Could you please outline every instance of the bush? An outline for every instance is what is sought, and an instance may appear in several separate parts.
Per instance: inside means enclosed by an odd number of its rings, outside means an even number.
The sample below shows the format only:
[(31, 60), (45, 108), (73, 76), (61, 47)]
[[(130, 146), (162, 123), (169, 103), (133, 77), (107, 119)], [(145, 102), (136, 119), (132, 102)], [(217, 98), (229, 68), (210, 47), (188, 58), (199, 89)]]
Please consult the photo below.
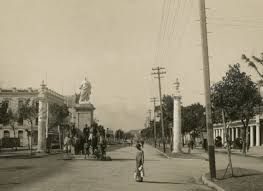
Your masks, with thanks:
[(9, 148), (18, 147), (20, 146), (20, 142), (19, 138), (2, 138), (1, 140), (1, 144), (0, 144), (2, 148)]
[(242, 149), (242, 145), (243, 143), (242, 138), (237, 138), (234, 140), (233, 147), (233, 148), (238, 149)]
[(215, 146), (218, 147), (222, 147), (222, 138), (219, 136), (218, 135), (215, 139)]

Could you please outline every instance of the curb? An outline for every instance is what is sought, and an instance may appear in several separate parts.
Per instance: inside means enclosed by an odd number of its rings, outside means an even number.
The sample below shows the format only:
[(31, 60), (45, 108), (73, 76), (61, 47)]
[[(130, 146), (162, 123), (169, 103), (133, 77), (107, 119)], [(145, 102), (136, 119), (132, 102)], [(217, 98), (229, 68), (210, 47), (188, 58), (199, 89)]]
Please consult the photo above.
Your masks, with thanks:
[(207, 159), (203, 158), (204, 159), (198, 158), (177, 158), (168, 156), (167, 154), (161, 151), (157, 148), (156, 148), (151, 145), (150, 144), (151, 147), (157, 150), (157, 152), (158, 152), (164, 156), (168, 159), (179, 160), (204, 160), (204, 161)]
[[(231, 152), (231, 155), (241, 156), (246, 157), (256, 158), (259, 159), (263, 157), (263, 154), (262, 156), (248, 155), (248, 154), (244, 156), (243, 154), (239, 153), (235, 153)], [(227, 151), (221, 151), (215, 150), (215, 152), (222, 154), (227, 154)]]
[(157, 148), (153, 147), (156, 151), (157, 149), (157, 153), (158, 152), (164, 156), (168, 159), (172, 159), (172, 158), (168, 156), (168, 155), (161, 151)]
[(203, 176), (202, 174), (201, 179), (203, 183), (203, 184), (207, 185), (207, 186), (212, 188), (218, 191), (224, 191), (226, 190), (222, 188), (210, 180), (208, 179), (207, 178), (204, 174)]
[(23, 159), (38, 158), (42, 158), (47, 157), (53, 155), (62, 154), (60, 153), (51, 153), (53, 154), (43, 153), (42, 154), (35, 152), (37, 153), (33, 153), (31, 156), (30, 153), (22, 154), (4, 154), (0, 155), (0, 159)]
[(46, 156), (32, 155), (28, 155), (30, 154), (26, 155), (4, 155), (0, 156), (0, 159), (25, 159), (38, 158), (42, 158)]

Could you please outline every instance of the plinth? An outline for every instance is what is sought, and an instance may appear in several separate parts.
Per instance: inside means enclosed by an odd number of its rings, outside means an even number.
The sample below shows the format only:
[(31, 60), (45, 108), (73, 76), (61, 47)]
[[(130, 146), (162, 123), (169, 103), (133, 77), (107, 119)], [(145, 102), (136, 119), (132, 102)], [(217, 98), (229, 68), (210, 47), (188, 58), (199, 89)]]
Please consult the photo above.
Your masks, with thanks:
[(95, 108), (91, 103), (80, 103), (82, 104), (77, 104), (75, 105), (76, 117), (76, 127), (82, 130), (84, 129), (86, 124), (90, 127), (92, 125), (93, 121), (93, 115)]

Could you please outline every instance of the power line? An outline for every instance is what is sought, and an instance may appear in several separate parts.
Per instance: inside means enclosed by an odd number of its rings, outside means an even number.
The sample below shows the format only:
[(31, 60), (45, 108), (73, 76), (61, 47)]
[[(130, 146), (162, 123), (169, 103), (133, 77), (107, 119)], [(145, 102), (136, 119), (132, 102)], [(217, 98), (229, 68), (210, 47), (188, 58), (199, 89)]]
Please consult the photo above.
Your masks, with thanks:
[(180, 6), (181, 4), (181, 0), (178, 0), (177, 6), (175, 6), (173, 11), (174, 13), (175, 14), (171, 16), (173, 16), (170, 23), (171, 23), (170, 28), (169, 27), (170, 31), (168, 34), (166, 39), (164, 39), (163, 44), (163, 49), (162, 53), (161, 58), (163, 58), (167, 55), (167, 51), (171, 43), (171, 39), (174, 31), (175, 24), (177, 20), (179, 13)]
[(156, 46), (155, 57), (155, 64), (157, 64), (158, 60), (158, 55), (161, 42), (161, 35), (164, 21), (164, 17), (166, 5), (167, 0), (163, 0), (162, 10), (162, 14), (161, 19), (159, 30), (157, 38)]
[[(164, 30), (162, 37), (162, 42), (163, 42), (162, 46), (163, 44), (161, 51), (160, 50), (160, 55), (159, 59), (161, 60), (163, 55), (165, 55), (166, 48), (165, 45), (166, 36), (166, 32), (169, 31), (169, 21), (171, 9), (171, 0), (169, 1), (169, 5), (167, 11), (165, 23)], [(175, 2), (175, 0), (172, 1)]]

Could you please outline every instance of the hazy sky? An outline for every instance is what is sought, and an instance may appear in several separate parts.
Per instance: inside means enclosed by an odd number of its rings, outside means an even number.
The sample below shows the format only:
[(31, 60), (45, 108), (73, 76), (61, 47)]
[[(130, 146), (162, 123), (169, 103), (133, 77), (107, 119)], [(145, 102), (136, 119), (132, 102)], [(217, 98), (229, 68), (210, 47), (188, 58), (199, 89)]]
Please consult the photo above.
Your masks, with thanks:
[[(60, 93), (69, 95), (79, 91), (79, 84), (86, 76), (92, 85), (92, 93), (91, 100), (97, 109), (95, 115), (103, 125), (110, 128), (135, 129), (142, 128), (147, 114), (147, 110), (151, 108), (150, 98), (157, 95), (157, 82), (151, 75), (151, 67), (159, 65), (165, 67), (167, 72), (162, 82), (164, 94), (172, 94), (174, 90), (173, 83), (178, 77), (181, 83), (182, 99), (184, 106), (195, 102), (204, 103), (202, 63), (200, 40), (200, 34), (198, 0), (168, 0), (161, 33), (159, 33), (162, 13), (163, 0), (21, 0), (0, 0), (0, 86), (4, 88), (14, 87), (23, 88), (31, 87), (38, 88), (42, 80), (46, 80), (46, 72), (48, 87)], [(216, 82), (224, 75), (228, 65), (238, 62), (243, 63), (240, 59), (242, 53), (249, 55), (263, 53), (263, 21), (263, 0), (207, 0), (207, 9), (209, 37), (211, 81)], [(242, 69), (252, 75), (256, 81), (257, 77), (252, 70), (244, 64)], [(161, 34), (161, 40), (158, 44), (157, 35)]]

